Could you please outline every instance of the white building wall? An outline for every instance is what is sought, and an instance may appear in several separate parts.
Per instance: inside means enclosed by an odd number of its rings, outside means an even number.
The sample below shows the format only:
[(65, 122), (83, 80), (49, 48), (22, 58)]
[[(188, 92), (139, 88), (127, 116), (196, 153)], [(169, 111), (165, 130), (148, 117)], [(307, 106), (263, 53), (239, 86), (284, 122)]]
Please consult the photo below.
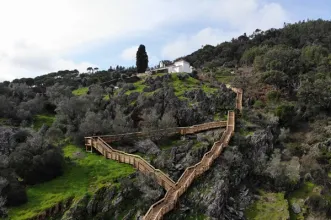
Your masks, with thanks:
[(168, 67), (168, 72), (171, 73), (181, 73), (179, 72), (191, 73), (192, 71), (192, 70), (189, 63), (182, 60), (175, 62), (173, 66)]
[(182, 72), (191, 73), (192, 71), (192, 70), (189, 63), (185, 62), (184, 63)]

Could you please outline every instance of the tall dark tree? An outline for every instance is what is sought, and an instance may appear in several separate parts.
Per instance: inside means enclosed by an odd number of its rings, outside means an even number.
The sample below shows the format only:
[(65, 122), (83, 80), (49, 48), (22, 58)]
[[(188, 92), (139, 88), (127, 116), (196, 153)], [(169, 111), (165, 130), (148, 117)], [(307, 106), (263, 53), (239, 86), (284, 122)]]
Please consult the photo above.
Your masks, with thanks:
[(146, 70), (148, 66), (148, 57), (145, 46), (144, 45), (140, 45), (137, 52), (136, 56), (136, 60), (137, 72), (140, 73), (144, 73)]

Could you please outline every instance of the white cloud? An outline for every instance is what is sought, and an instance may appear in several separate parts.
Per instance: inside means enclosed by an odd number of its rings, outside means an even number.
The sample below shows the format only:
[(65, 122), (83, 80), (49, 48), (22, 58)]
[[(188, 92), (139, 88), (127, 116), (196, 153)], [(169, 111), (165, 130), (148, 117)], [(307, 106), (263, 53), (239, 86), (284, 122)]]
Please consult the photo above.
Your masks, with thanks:
[[(108, 41), (115, 41), (120, 38), (132, 38), (146, 34), (150, 34), (151, 30), (160, 30), (166, 25), (170, 33), (172, 25), (184, 24), (188, 21), (203, 20), (207, 22), (221, 21), (226, 22), (238, 30), (246, 30), (252, 27), (256, 28), (255, 22), (265, 27), (283, 22), (283, 9), (277, 4), (268, 4), (262, 7), (259, 0), (180, 0), (97, 0), (93, 1), (87, 0), (13, 0), (9, 1), (0, 1), (0, 26), (2, 30), (0, 37), (0, 79), (12, 79), (18, 77), (27, 77), (61, 69), (61, 62), (67, 68), (71, 69), (85, 66), (87, 62), (77, 63), (72, 61), (72, 56), (101, 45)], [(188, 43), (184, 51), (192, 50), (199, 44), (208, 40), (216, 41), (214, 37), (218, 36), (223, 31), (215, 29), (205, 29), (210, 31), (211, 36), (204, 35), (204, 30), (196, 36), (190, 37), (184, 36), (183, 39), (190, 39), (196, 43)], [(132, 55), (132, 50), (122, 54), (122, 58), (127, 59)], [(274, 21), (280, 19), (278, 23)], [(219, 42), (224, 38), (220, 38)]]
[(138, 48), (138, 46), (133, 46), (131, 47), (126, 49), (122, 51), (121, 56), (122, 59), (127, 61), (131, 61), (136, 59), (136, 55)]
[(231, 31), (226, 31), (221, 28), (205, 28), (192, 35), (182, 34), (180, 33), (178, 37), (173, 41), (167, 43), (162, 49), (162, 57), (166, 59), (174, 59), (188, 54), (198, 49), (203, 45), (207, 44), (214, 45), (218, 44), (224, 41), (228, 41), (244, 33), (250, 34), (256, 29), (267, 29), (273, 27), (281, 27), (285, 21), (289, 21), (288, 15), (280, 5), (275, 3), (264, 4), (258, 0), (225, 0), (221, 1), (217, 1), (218, 3), (209, 13), (209, 17), (212, 17), (216, 21), (221, 22), (231, 28)]
[(205, 28), (196, 34), (192, 36), (184, 35), (179, 36), (174, 42), (171, 42), (165, 45), (162, 50), (162, 56), (165, 58), (169, 59), (173, 59), (186, 55), (199, 48), (207, 44), (214, 45), (229, 39), (231, 37), (238, 33), (234, 33), (230, 32), (226, 33), (221, 30), (209, 28)]

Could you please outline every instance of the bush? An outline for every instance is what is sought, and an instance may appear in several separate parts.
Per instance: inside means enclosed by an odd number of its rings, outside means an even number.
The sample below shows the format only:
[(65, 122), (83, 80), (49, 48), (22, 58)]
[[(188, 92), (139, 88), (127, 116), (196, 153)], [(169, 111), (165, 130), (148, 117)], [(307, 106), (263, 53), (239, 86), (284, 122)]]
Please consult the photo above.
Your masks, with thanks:
[(264, 107), (265, 105), (264, 104), (261, 100), (257, 100), (254, 102), (254, 106), (253, 104), (254, 108), (255, 108), (259, 109)]
[(290, 130), (285, 128), (281, 128), (280, 131), (279, 140), (283, 142), (287, 142), (286, 141), (290, 132)]
[(6, 199), (0, 196), (0, 218), (4, 218), (7, 217), (7, 209), (5, 208), (6, 200)]
[(270, 101), (275, 101), (275, 102), (279, 101), (281, 95), (280, 92), (276, 91), (271, 91), (267, 93), (267, 100)]
[(34, 184), (50, 180), (63, 173), (63, 165), (64, 161), (62, 152), (60, 148), (56, 148), (44, 142), (43, 138), (39, 134), (35, 134), (35, 135), (29, 138), (26, 143), (22, 143), (9, 157), (9, 166), (14, 169), (17, 175), (23, 179), (26, 183), (30, 184)]
[(283, 126), (288, 127), (294, 124), (295, 120), (294, 119), (296, 115), (295, 109), (296, 108), (292, 105), (283, 104), (283, 105), (278, 106), (275, 111), (275, 115), (279, 117), (280, 124)]
[(307, 202), (309, 207), (314, 211), (317, 212), (323, 212), (325, 213), (329, 216), (331, 212), (331, 203), (327, 199), (322, 196), (317, 194), (314, 194), (310, 196)]

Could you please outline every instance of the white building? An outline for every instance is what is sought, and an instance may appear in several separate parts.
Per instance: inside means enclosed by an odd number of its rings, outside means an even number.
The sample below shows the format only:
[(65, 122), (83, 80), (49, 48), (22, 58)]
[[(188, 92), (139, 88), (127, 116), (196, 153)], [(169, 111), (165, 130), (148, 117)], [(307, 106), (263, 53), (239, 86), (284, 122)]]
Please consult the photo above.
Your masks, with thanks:
[(181, 72), (188, 73), (192, 73), (193, 67), (186, 61), (182, 59), (181, 59), (177, 61), (171, 64), (172, 63), (164, 63), (162, 60), (159, 64), (159, 68), (150, 71), (153, 73), (161, 72), (174, 73), (183, 73)]

